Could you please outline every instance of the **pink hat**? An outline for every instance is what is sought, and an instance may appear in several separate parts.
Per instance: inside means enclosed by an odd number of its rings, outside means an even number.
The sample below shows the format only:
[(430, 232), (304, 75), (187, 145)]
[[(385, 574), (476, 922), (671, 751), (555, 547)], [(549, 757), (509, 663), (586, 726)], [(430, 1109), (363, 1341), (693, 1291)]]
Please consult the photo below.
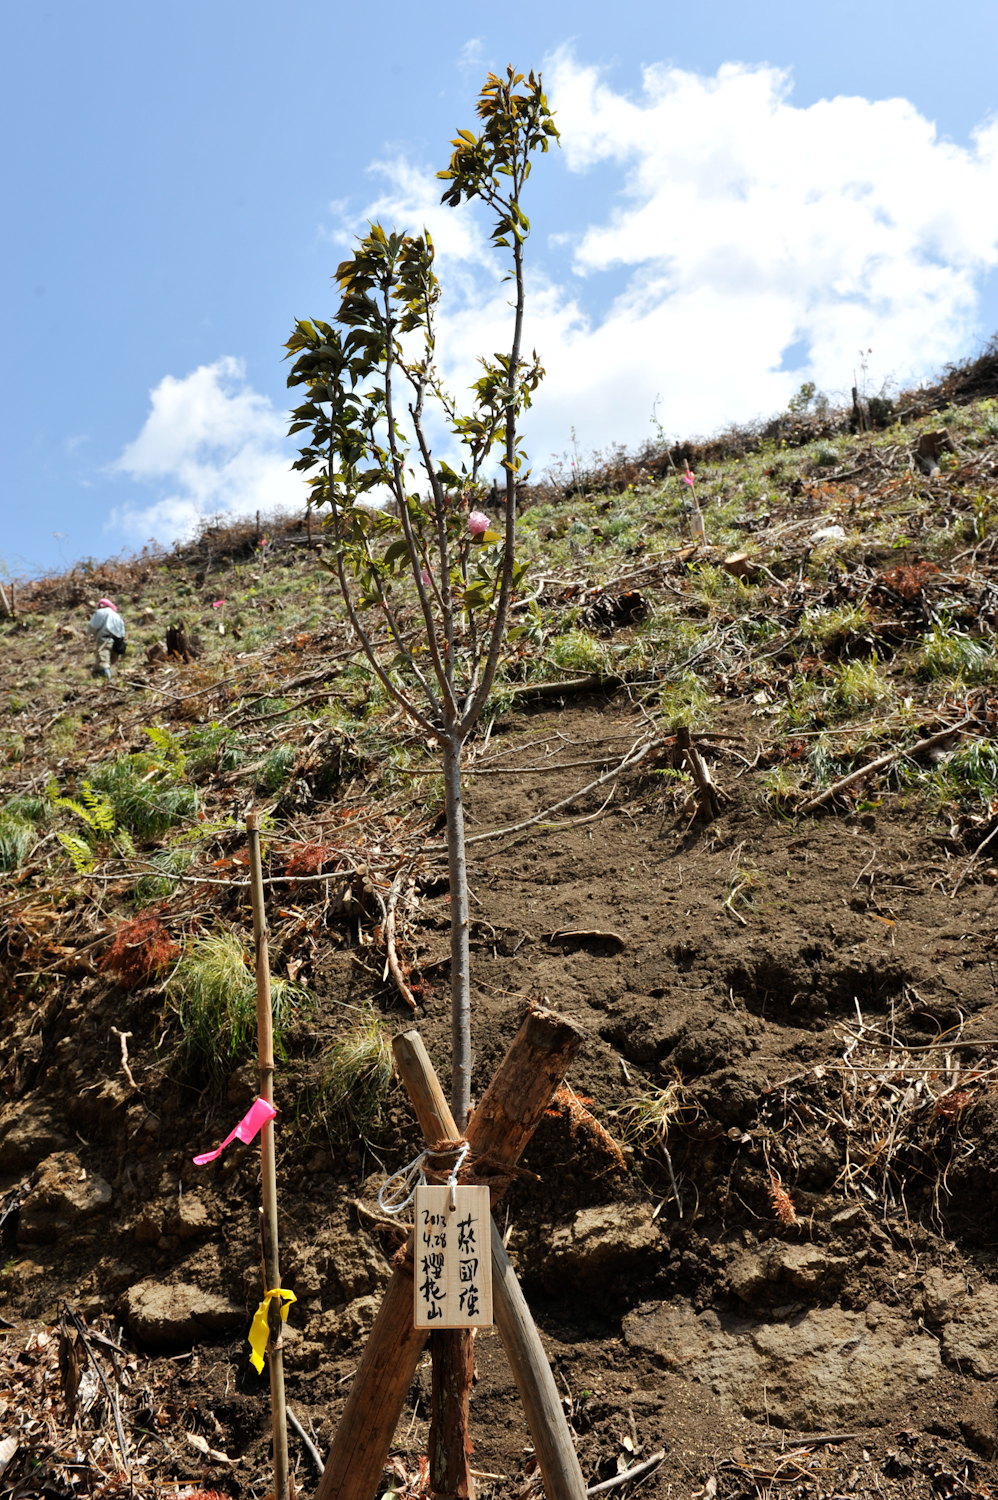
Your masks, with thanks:
[(98, 602), (98, 608), (110, 608), (116, 611), (117, 607), (113, 600), (105, 597), (100, 599)]

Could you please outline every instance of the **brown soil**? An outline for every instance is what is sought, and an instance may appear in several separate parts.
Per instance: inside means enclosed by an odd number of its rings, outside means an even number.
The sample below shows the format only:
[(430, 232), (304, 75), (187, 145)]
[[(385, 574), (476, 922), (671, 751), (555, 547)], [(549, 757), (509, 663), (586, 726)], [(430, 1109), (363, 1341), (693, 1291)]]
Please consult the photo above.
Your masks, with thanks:
[[(576, 1017), (588, 1038), (568, 1082), (625, 1152), (626, 1172), (602, 1132), (564, 1105), (545, 1118), (523, 1162), (539, 1179), (518, 1181), (498, 1210), (574, 1424), (586, 1480), (595, 1484), (662, 1447), (666, 1458), (642, 1487), (648, 1495), (890, 1494), (987, 1495), (993, 1472), (998, 1344), (981, 1322), (993, 1299), (998, 1104), (988, 1076), (998, 1035), (992, 886), (970, 882), (950, 897), (961, 864), (921, 807), (890, 795), (876, 812), (785, 824), (760, 807), (750, 702), (715, 725), (744, 742), (712, 762), (729, 802), (714, 824), (676, 807), (655, 768), (621, 783), (612, 805), (593, 820), (472, 848), (474, 1041), (479, 1094), (534, 998)], [(12, 1260), (0, 1281), (2, 1427), (31, 1399), (42, 1427), (60, 1411), (59, 1391), (39, 1383), (56, 1347), (37, 1340), (69, 1303), (96, 1329), (120, 1329), (129, 1291), (145, 1281), (186, 1284), (252, 1309), (259, 1297), (258, 1162), (253, 1149), (236, 1145), (206, 1169), (190, 1161), (229, 1130), (255, 1092), (252, 1071), (238, 1070), (222, 1098), (198, 1093), (171, 1062), (160, 986), (125, 990), (88, 971), (24, 1003), (19, 979), (8, 981), (3, 1046), (8, 1128), (15, 1114), (36, 1131), (25, 1147), (0, 1133), (0, 1189), (30, 1188), (40, 1153), (110, 1185), (110, 1202), (71, 1227), (39, 1210), (7, 1220)], [(302, 1115), (326, 1045), (343, 1029), (344, 1007), (373, 1001), (399, 1028), (413, 1023), (356, 929), (302, 885), (271, 918), (299, 916), (302, 937), (274, 954), (278, 973), (295, 956), (323, 1004), (292, 1038), (277, 1084), (283, 1281), (299, 1295), (289, 1321), (288, 1399), (323, 1450), (328, 1443), (397, 1239), (374, 1225), (376, 1185), (419, 1149), (404, 1095), (396, 1095), (376, 1150), (328, 1139)], [(128, 1438), (152, 1475), (194, 1480), (231, 1494), (264, 1494), (268, 1480), (268, 1388), (249, 1366), (244, 1329), (151, 1349), (125, 1322)], [(498, 723), (468, 787), (469, 833), (520, 822), (618, 761), (644, 730), (640, 711), (622, 693)], [(472, 1432), (483, 1494), (518, 1495), (530, 1480), (529, 1436), (498, 1336), (477, 1339)], [(753, 1358), (831, 1309), (855, 1321), (872, 1360), (887, 1339), (887, 1376), (842, 1375), (831, 1393), (795, 1345), (772, 1383), (703, 1350), (726, 1339)], [(416, 1021), (444, 1077), (448, 1050), (447, 891), (427, 867), (408, 940), (421, 1002)], [(626, 1104), (672, 1082), (680, 1087), (667, 1141), (682, 1215), (662, 1148), (635, 1135)], [(429, 1369), (421, 1368), (393, 1450), (411, 1474), (426, 1446)], [(247, 892), (218, 888), (219, 910), (249, 928)], [(189, 1446), (186, 1431), (240, 1463), (227, 1466)], [(314, 1484), (308, 1460), (293, 1437), (300, 1490)], [(113, 1029), (130, 1032), (131, 1090)], [(595, 815), (606, 793), (593, 793), (566, 817)]]

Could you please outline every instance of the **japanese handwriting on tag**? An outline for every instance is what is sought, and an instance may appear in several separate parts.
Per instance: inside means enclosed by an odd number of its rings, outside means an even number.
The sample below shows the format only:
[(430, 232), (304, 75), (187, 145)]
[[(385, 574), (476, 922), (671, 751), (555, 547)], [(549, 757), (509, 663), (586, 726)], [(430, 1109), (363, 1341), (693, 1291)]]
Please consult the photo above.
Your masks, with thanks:
[(490, 1326), (492, 1322), (492, 1273), (490, 1195), (488, 1187), (457, 1186), (454, 1209), (450, 1209), (450, 1187), (425, 1185), (415, 1189), (415, 1244), (414, 1249), (415, 1327), (438, 1328)]

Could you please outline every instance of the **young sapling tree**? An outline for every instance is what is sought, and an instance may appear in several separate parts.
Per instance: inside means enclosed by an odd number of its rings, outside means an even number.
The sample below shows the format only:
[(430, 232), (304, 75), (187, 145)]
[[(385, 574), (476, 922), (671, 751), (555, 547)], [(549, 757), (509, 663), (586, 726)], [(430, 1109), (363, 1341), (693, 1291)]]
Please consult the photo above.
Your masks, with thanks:
[[(451, 907), (452, 1111), (459, 1126), (469, 1117), (472, 1072), (468, 908), (461, 770), (462, 750), (486, 703), (498, 669), (511, 601), (525, 569), (516, 557), (516, 494), (527, 473), (517, 425), (544, 373), (534, 352), (528, 360), (521, 351), (525, 297), (523, 251), (530, 224), (520, 205), (534, 154), (559, 138), (539, 76), (517, 74), (510, 66), (504, 78), (489, 75), (477, 102), (480, 132), (458, 131), (449, 165), (437, 175), (448, 183), (441, 201), (455, 207), (465, 200), (481, 199), (493, 213), (492, 244), (509, 255), (512, 321), (509, 349), (480, 361), (482, 373), (471, 388), (471, 410), (463, 413), (441, 383), (436, 350), (439, 286), (430, 234), (401, 234), (375, 223), (336, 273), (341, 299), (334, 323), (298, 320), (286, 346), (294, 363), (287, 384), (307, 387), (289, 431), (310, 431), (295, 467), (310, 474), (310, 505), (328, 507), (334, 571), (353, 628), (377, 680), (441, 754), (444, 774)], [(431, 401), (464, 453), (458, 470), (434, 458), (427, 432), (427, 408)], [(487, 486), (483, 471), (498, 448), (504, 473), (504, 523), (498, 531), (485, 513)], [(362, 615), (376, 609), (387, 630), (392, 659), (383, 660)]]

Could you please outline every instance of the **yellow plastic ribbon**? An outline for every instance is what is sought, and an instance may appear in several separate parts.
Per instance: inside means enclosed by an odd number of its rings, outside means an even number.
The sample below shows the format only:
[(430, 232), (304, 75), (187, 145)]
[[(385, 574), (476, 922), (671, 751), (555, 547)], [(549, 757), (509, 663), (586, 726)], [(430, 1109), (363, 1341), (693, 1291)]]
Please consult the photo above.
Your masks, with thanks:
[(282, 1320), (286, 1322), (290, 1305), (298, 1300), (294, 1293), (286, 1289), (279, 1288), (266, 1292), (254, 1316), (248, 1337), (252, 1352), (250, 1358), (252, 1364), (259, 1374), (263, 1371), (264, 1357), (269, 1337), (269, 1304), (272, 1298), (281, 1298), (280, 1312)]

